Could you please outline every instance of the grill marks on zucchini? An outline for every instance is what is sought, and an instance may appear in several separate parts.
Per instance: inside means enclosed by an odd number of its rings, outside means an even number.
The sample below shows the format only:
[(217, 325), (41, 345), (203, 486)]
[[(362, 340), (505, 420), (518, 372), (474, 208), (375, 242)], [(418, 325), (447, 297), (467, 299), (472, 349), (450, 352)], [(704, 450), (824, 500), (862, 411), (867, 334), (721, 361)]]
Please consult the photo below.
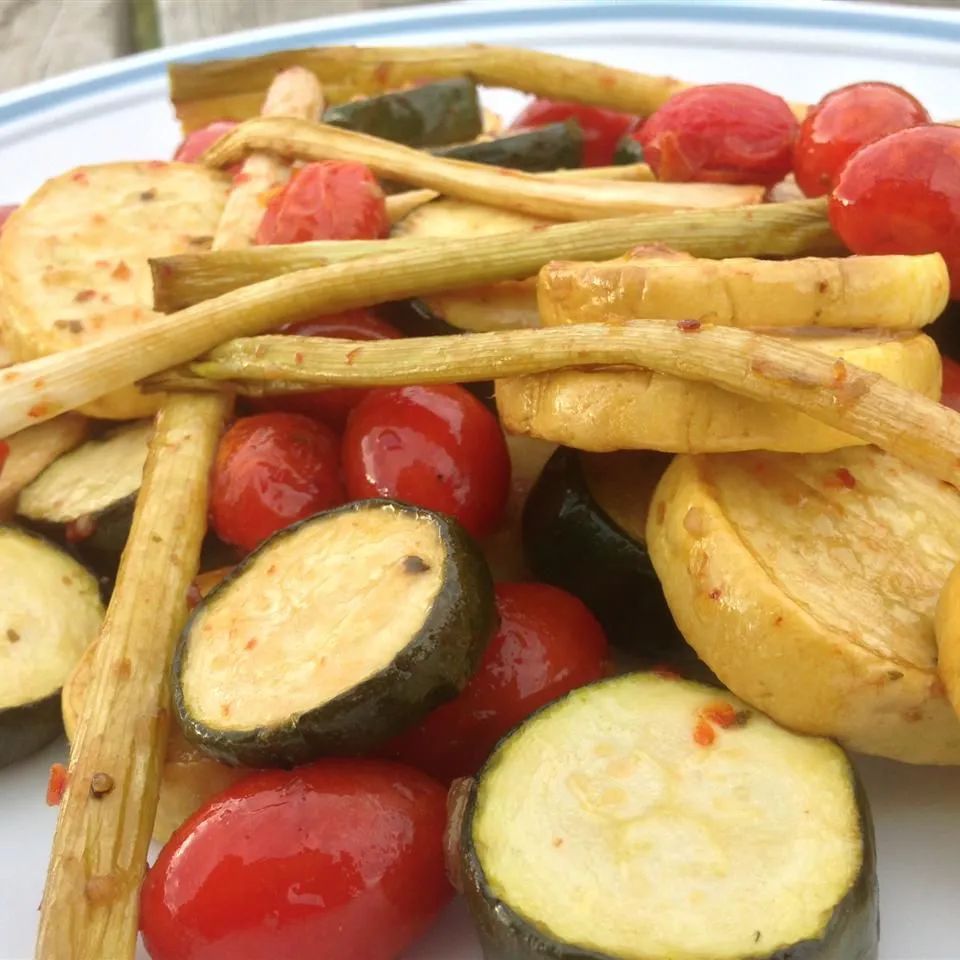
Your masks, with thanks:
[(62, 686), (89, 643), (96, 638), (104, 613), (96, 579), (79, 563), (55, 545), (14, 527), (0, 527), (0, 768), (31, 753), (55, 738), (61, 730), (59, 695)]
[[(463, 822), (461, 860), (467, 896), (487, 957), (617, 960), (786, 960), (867, 960), (876, 956), (878, 938), (876, 887), (872, 828), (865, 800), (845, 754), (831, 742), (792, 735), (761, 715), (749, 712), (746, 723), (724, 724), (723, 717), (742, 715), (743, 703), (706, 686), (635, 673), (583, 688), (540, 711), (502, 742), (472, 788)], [(710, 744), (699, 743), (694, 731), (705, 722), (713, 733)]]
[(231, 762), (267, 766), (304, 762), (322, 754), (360, 752), (371, 749), (458, 693), (474, 670), (496, 626), (492, 582), (481, 552), (452, 519), (392, 501), (371, 499), (320, 514), (273, 536), (198, 606), (184, 632), (174, 668), (176, 709), (185, 734), (213, 755)]

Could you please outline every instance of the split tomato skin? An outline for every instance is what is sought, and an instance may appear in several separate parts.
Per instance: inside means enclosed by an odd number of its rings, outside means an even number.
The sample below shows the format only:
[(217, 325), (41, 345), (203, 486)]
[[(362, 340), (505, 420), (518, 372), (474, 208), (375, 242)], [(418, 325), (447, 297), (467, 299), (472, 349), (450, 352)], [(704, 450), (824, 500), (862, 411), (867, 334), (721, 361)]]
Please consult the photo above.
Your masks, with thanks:
[(537, 98), (528, 104), (510, 125), (509, 130), (520, 130), (540, 127), (553, 123), (575, 120), (580, 127), (583, 135), (583, 167), (607, 166), (613, 164), (617, 146), (620, 140), (635, 124), (636, 116), (574, 102), (559, 101)]
[(589, 609), (577, 598), (559, 588), (539, 583), (498, 583), (495, 588), (500, 627), (486, 651), (477, 671), (457, 698), (439, 707), (414, 727), (394, 738), (386, 748), (386, 755), (416, 766), (444, 782), (477, 773), (500, 739), (539, 708), (576, 688), (608, 675), (608, 643), (604, 631)]
[(676, 94), (651, 116), (634, 136), (642, 145), (645, 158), (661, 181), (774, 185), (791, 170), (793, 145), (799, 125), (789, 106), (782, 98), (756, 87), (742, 84), (712, 84), (693, 87)]
[[(351, 409), (367, 395), (367, 390), (352, 388), (338, 388), (308, 393), (300, 393), (248, 399), (248, 407), (261, 411), (277, 410), (297, 412), (316, 417), (336, 430), (341, 431)], [(362, 341), (402, 338), (403, 334), (392, 325), (380, 319), (371, 310), (357, 309), (287, 325), (276, 332), (294, 335)]]
[(152, 960), (293, 960), (321, 956), (328, 960), (393, 960), (425, 931), (453, 894), (444, 870), (443, 835), (446, 818), (446, 788), (419, 771), (387, 761), (331, 759), (293, 770), (253, 773), (218, 795), (175, 832), (148, 873), (141, 892), (141, 929)]
[(341, 480), (338, 439), (330, 428), (304, 415), (278, 412), (239, 418), (224, 434), (217, 451), (211, 482), (210, 522), (215, 532), (225, 542), (248, 552), (279, 530), (316, 513), (342, 504), (346, 500)]
[(830, 198), (829, 215), (831, 224), (845, 245), (855, 254), (922, 254), (939, 252), (946, 262), (951, 277), (951, 297), (960, 299), (960, 128), (947, 125), (926, 125), (902, 130), (861, 148), (848, 161)]
[(836, 184), (846, 162), (859, 148), (900, 130), (930, 122), (930, 116), (919, 101), (900, 87), (883, 82), (865, 82), (842, 87), (828, 94), (810, 110), (801, 124), (794, 151), (794, 172), (798, 186), (809, 197), (825, 196)]
[(455, 517), (476, 538), (492, 533), (502, 519), (509, 491), (510, 458), (498, 420), (481, 401), (458, 385), (394, 387), (373, 389), (350, 413), (341, 447), (346, 490), (351, 499), (390, 497)]
[(233, 120), (217, 120), (188, 134), (178, 147), (174, 155), (174, 161), (196, 163), (209, 148), (220, 139), (238, 126), (238, 122)]
[(387, 236), (390, 226), (383, 191), (370, 169), (361, 163), (349, 161), (329, 161), (305, 164), (269, 201), (256, 236), (256, 244), (288, 244), (319, 240), (362, 240), (377, 239)]

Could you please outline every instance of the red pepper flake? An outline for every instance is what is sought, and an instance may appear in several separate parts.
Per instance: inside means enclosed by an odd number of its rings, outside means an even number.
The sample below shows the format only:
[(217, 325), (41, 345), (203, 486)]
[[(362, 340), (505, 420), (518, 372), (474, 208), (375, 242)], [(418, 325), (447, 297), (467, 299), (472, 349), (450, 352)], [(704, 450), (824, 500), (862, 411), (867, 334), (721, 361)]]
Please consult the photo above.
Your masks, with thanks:
[(43, 402), (38, 402), (30, 407), (27, 412), (27, 413), (30, 418), (38, 419), (45, 418), (51, 410), (50, 404)]
[(681, 675), (671, 666), (667, 664), (658, 664), (651, 667), (651, 672), (662, 679), (677, 680), (681, 679)]
[(837, 489), (841, 488), (848, 489), (854, 489), (856, 486), (856, 479), (847, 468), (841, 467), (836, 470), (825, 479), (824, 487)]
[(834, 385), (838, 386), (842, 384), (847, 380), (848, 372), (847, 364), (841, 359), (836, 359), (832, 368)]
[(737, 724), (737, 712), (733, 706), (727, 702), (723, 701), (718, 701), (715, 703), (709, 704), (700, 711), (701, 717), (725, 730)]
[(110, 261), (101, 259), (94, 262), (94, 266), (100, 269), (107, 269), (110, 265)]
[(46, 804), (49, 806), (59, 806), (68, 783), (68, 776), (66, 767), (61, 763), (55, 763), (51, 765), (46, 793)]
[(92, 299), (96, 296), (96, 291), (92, 289), (88, 288), (77, 292), (74, 298), (74, 302), (81, 303), (86, 302)]
[(710, 746), (715, 742), (716, 736), (714, 729), (706, 719), (700, 717), (695, 725), (693, 733), (693, 739), (699, 746), (706, 747)]
[(230, 704), (225, 703), (220, 705), (220, 711), (223, 717), (229, 717), (231, 713), (232, 709)]
[(83, 515), (68, 523), (65, 528), (65, 538), (70, 543), (78, 543), (87, 539), (95, 533), (97, 527), (95, 518), (91, 515)]
[(693, 319), (684, 319), (679, 321), (678, 321), (676, 325), (679, 331), (683, 333), (693, 333), (697, 332), (701, 329), (702, 325), (700, 321)]
[(298, 366), (302, 365), (304, 361), (304, 355), (300, 352), (296, 352), (294, 356), (295, 364)]
[(122, 281), (129, 280), (132, 274), (130, 267), (125, 263), (127, 262), (121, 260), (110, 274), (115, 279)]
[(352, 365), (356, 359), (361, 353), (363, 349), (362, 347), (356, 347), (348, 352), (346, 355), (346, 362), (348, 365)]
[(252, 651), (257, 645), (258, 641), (256, 637), (253, 637), (245, 644), (244, 649), (248, 651)]
[(709, 592), (709, 598), (716, 601), (720, 599), (722, 595), (722, 590), (719, 588), (715, 588)]
[(85, 171), (77, 170), (71, 176), (71, 180), (82, 185), (89, 185), (89, 178)]
[(825, 293), (829, 288), (829, 284), (827, 280), (820, 280), (817, 285), (817, 289), (819, 293)]
[(121, 680), (128, 680), (132, 673), (132, 667), (130, 659), (125, 656), (115, 663), (114, 671), (117, 678)]

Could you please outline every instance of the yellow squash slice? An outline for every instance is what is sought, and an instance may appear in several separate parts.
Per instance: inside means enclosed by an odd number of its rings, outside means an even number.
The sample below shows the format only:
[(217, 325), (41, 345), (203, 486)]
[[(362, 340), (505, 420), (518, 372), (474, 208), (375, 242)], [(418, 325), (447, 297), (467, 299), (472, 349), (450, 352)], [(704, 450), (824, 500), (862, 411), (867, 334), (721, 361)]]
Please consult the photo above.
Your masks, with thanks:
[(752, 328), (788, 328), (799, 327), (917, 329), (934, 321), (946, 306), (950, 280), (941, 255), (832, 258), (806, 258), (778, 261), (738, 258), (711, 260), (673, 254), (660, 260), (645, 251), (642, 257), (627, 257), (599, 263), (555, 262), (544, 267), (538, 277), (538, 302), (543, 326), (643, 319), (697, 320), (704, 323)]
[[(142, 162), (108, 164), (79, 168), (46, 182), (7, 222), (0, 238), (0, 273), (4, 294), (3, 339), (15, 360), (27, 360), (77, 347), (155, 319), (148, 257), (207, 250), (224, 204), (229, 178), (196, 164)], [(151, 415), (158, 407), (157, 396), (147, 397), (132, 387), (100, 399), (86, 409), (91, 415), (122, 419)]]
[[(565, 370), (496, 381), (496, 399), (501, 421), (508, 432), (540, 438), (584, 450), (603, 452), (624, 449), (650, 449), (680, 453), (726, 452), (757, 449), (791, 452), (821, 452), (863, 442), (789, 408), (737, 396), (714, 385), (646, 371), (610, 370), (589, 371)], [(901, 337), (875, 332), (803, 338), (805, 342), (934, 399), (940, 396), (941, 371), (939, 350), (933, 340), (922, 334)]]
[(801, 732), (834, 737), (857, 751), (920, 764), (960, 764), (960, 725), (938, 676), (934, 616), (940, 589), (960, 556), (960, 492), (870, 446), (808, 456), (761, 453), (676, 457), (657, 487), (646, 525), (646, 543), (671, 610), (685, 639), (731, 691), (784, 725)]

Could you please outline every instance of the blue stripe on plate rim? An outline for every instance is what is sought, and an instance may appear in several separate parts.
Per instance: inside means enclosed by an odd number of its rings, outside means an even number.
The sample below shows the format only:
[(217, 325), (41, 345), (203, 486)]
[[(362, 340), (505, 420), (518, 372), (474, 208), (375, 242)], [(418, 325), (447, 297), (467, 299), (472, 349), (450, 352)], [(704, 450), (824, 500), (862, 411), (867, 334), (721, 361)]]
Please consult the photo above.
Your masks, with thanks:
[(875, 33), (960, 43), (960, 13), (943, 8), (901, 8), (849, 0), (640, 0), (565, 0), (558, 6), (555, 0), (461, 0), (457, 2), (329, 17), (250, 30), (134, 55), (46, 80), (0, 95), (0, 124), (129, 83), (140, 82), (161, 76), (169, 62), (258, 55), (281, 49), (322, 44), (355, 43), (387, 35), (394, 39), (409, 33), (461, 29), (469, 36), (471, 30), (515, 24), (523, 27), (602, 20), (611, 22), (651, 20), (709, 22), (783, 28), (797, 27)]

